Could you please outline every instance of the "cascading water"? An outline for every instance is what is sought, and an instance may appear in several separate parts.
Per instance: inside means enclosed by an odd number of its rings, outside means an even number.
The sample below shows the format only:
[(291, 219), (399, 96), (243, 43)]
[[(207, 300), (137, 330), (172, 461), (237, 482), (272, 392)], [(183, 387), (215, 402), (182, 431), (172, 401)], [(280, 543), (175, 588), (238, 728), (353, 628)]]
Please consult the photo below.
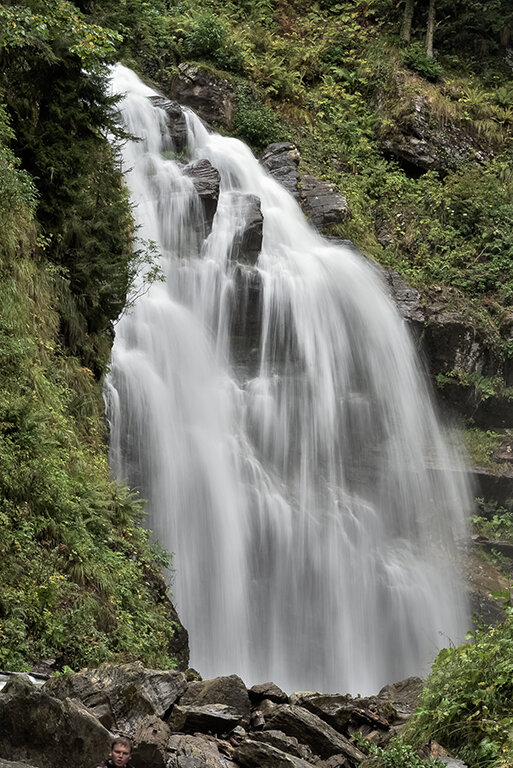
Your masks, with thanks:
[[(375, 692), (382, 684), (420, 672), (447, 640), (458, 641), (466, 625), (466, 604), (455, 561), (454, 542), (465, 536), (465, 518), (470, 507), (465, 475), (443, 441), (409, 336), (373, 267), (351, 249), (325, 241), (310, 228), (293, 198), (265, 173), (244, 143), (207, 132), (197, 117), (187, 111), (189, 159), (207, 158), (221, 175), (221, 191), (212, 230), (205, 241), (201, 206), (191, 178), (183, 174), (184, 163), (169, 159), (171, 146), (165, 113), (147, 98), (156, 94), (120, 64), (113, 71), (113, 90), (125, 95), (119, 106), (126, 129), (142, 140), (125, 144), (124, 163), (141, 235), (158, 243), (165, 282), (154, 283), (118, 321), (106, 394), (113, 468), (119, 477), (140, 488), (148, 502), (149, 524), (162, 544), (174, 552), (174, 591), (179, 613), (190, 634), (191, 662), (205, 677), (236, 672), (249, 684), (272, 680), (288, 690)], [(233, 258), (234, 242), (242, 231), (246, 195), (259, 196), (264, 220), (263, 244), (256, 271), (241, 269)], [(245, 351), (240, 329), (248, 283), (256, 274), (261, 287), (260, 326)]]

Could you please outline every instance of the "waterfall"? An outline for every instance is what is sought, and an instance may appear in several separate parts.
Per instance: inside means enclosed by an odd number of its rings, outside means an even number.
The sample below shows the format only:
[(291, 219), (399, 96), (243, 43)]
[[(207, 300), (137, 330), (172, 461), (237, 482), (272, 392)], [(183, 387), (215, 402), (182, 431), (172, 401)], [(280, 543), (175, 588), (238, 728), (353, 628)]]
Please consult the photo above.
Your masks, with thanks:
[[(111, 435), (111, 463), (116, 476), (139, 488), (147, 501), (148, 523), (159, 542), (173, 553), (173, 590), (179, 614), (190, 635), (191, 663), (205, 677), (238, 673), (248, 685), (272, 680), (289, 692), (298, 689), (370, 693), (386, 683), (424, 672), (441, 646), (461, 640), (467, 620), (465, 593), (459, 578), (455, 542), (465, 538), (470, 501), (465, 472), (443, 438), (411, 339), (374, 267), (352, 249), (323, 239), (309, 226), (295, 200), (265, 172), (243, 142), (213, 134), (187, 109), (187, 159), (176, 159), (165, 112), (147, 98), (156, 94), (129, 70), (117, 64), (112, 79), (125, 129), (141, 140), (127, 142), (122, 156), (140, 235), (157, 243), (164, 280), (145, 289), (143, 268), (133, 308), (119, 318), (105, 392)], [(263, 241), (256, 268), (242, 267), (232, 256), (243, 225), (243, 204), (248, 194), (259, 196), (264, 220)], [(200, 198), (183, 165), (194, 159), (208, 159), (221, 176), (219, 201), (211, 231), (206, 233)], [(260, 303), (255, 307), (255, 280)]]

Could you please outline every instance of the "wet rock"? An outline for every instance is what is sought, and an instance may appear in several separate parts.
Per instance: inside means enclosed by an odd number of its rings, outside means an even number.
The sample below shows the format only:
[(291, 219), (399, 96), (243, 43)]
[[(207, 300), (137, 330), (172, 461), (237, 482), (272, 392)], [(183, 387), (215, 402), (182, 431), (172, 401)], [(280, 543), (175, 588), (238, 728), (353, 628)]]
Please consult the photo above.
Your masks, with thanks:
[(186, 691), (179, 702), (181, 707), (192, 705), (196, 706), (211, 705), (223, 705), (233, 710), (242, 725), (249, 722), (250, 710), (250, 702), (247, 689), (240, 677), (235, 675), (217, 677), (209, 680), (190, 683)]
[(378, 268), (399, 311), (403, 318), (411, 324), (421, 328), (426, 319), (426, 312), (421, 292), (410, 286), (400, 277), (398, 273), (392, 270), (388, 270), (378, 267)]
[(224, 704), (212, 703), (200, 705), (175, 705), (168, 721), (169, 726), (173, 732), (195, 733), (197, 731), (206, 733), (227, 734), (241, 722), (241, 715), (237, 710)]
[(298, 171), (298, 167), (300, 160), (300, 153), (296, 146), (288, 142), (274, 143), (266, 148), (260, 160), (264, 168), (299, 202), (300, 196), (298, 185), (299, 178)]
[(234, 758), (237, 763), (248, 768), (311, 768), (311, 764), (300, 758), (289, 754), (271, 745), (250, 739), (246, 739), (237, 747), (234, 753)]
[[(476, 326), (475, 318), (461, 307), (456, 296), (435, 286), (422, 294), (405, 283), (397, 273), (377, 267), (399, 311), (417, 336), (419, 345), (432, 378), (457, 371), (461, 373), (491, 377), (503, 372), (503, 361), (481, 328)], [(457, 379), (444, 381), (439, 391), (440, 397), (449, 408), (465, 418), (472, 418), (475, 424), (483, 428), (502, 428), (511, 424), (511, 402), (508, 398), (492, 394), (483, 399), (470, 381), (466, 385)]]
[(28, 764), (28, 763), (16, 761), (16, 762), (9, 761), (2, 758), (0, 758), (0, 768), (39, 768)]
[(258, 259), (261, 250), (263, 234), (263, 218), (261, 207), (260, 198), (255, 195), (234, 192), (232, 196), (232, 203), (236, 212), (235, 233), (232, 244), (231, 259), (249, 265), (254, 265)]
[(173, 151), (179, 154), (183, 153), (187, 145), (187, 126), (184, 113), (180, 106), (177, 102), (161, 96), (150, 96), (150, 101), (166, 113), (166, 124), (173, 143), (169, 146), (164, 145), (164, 150)]
[(144, 668), (140, 662), (116, 666), (107, 664), (95, 669), (85, 669), (79, 672), (52, 678), (46, 682), (42, 690), (61, 699), (71, 697), (80, 700), (106, 727), (128, 733), (134, 733), (138, 723), (146, 715), (156, 715), (163, 718), (186, 688), (185, 678), (182, 672), (149, 670)]
[(217, 209), (219, 197), (220, 175), (217, 169), (213, 167), (209, 161), (205, 159), (201, 159), (188, 164), (183, 171), (185, 175), (192, 179), (195, 188), (200, 200), (203, 209), (205, 236), (211, 231), (213, 219)]
[(288, 703), (288, 696), (277, 685), (272, 682), (252, 686), (248, 691), (250, 699), (253, 704), (257, 704), (265, 698), (277, 703)]
[(208, 123), (226, 128), (231, 129), (233, 121), (234, 91), (230, 83), (207, 69), (193, 64), (183, 63), (178, 66), (178, 72), (172, 83), (172, 95), (180, 104), (191, 107), (200, 117)]
[(171, 733), (171, 728), (158, 717), (154, 715), (148, 715), (142, 719), (138, 725), (134, 735), (134, 748), (132, 752), (131, 762), (135, 768), (145, 768), (150, 765), (154, 768), (165, 768), (167, 761), (167, 746)]
[(221, 752), (219, 748), (219, 742), (210, 737), (199, 735), (195, 736), (176, 734), (170, 737), (168, 744), (169, 755), (167, 768), (233, 768), (233, 763), (231, 759), (227, 759)]
[(500, 505), (505, 504), (508, 500), (513, 499), (513, 477), (509, 476), (494, 474), (481, 468), (475, 468), (472, 473), (472, 478), (476, 486), (476, 496), (486, 499), (492, 499)]
[(359, 763), (365, 756), (350, 741), (319, 717), (300, 706), (296, 705), (283, 704), (277, 706), (270, 720), (266, 722), (265, 730), (279, 730), (290, 736), (294, 736), (302, 743), (308, 745), (315, 754), (323, 758), (328, 758), (336, 754), (341, 754), (347, 757), (353, 762)]
[(62, 701), (37, 688), (25, 677), (17, 676), (9, 680), (0, 694), (0, 755), (7, 761), (20, 761), (39, 768), (54, 768), (59, 765), (67, 765), (73, 754), (73, 764), (79, 768), (86, 768), (109, 753), (112, 736), (80, 702), (68, 699)]
[(301, 192), (300, 196), (304, 212), (316, 228), (320, 230), (328, 226), (345, 222), (351, 218), (351, 212), (345, 196), (337, 190), (335, 186), (306, 174), (301, 177)]
[(259, 362), (259, 349), (261, 332), (262, 280), (261, 273), (256, 269), (238, 263), (233, 275), (234, 285), (234, 302), (231, 320), (232, 353), (235, 365), (243, 369), (248, 378), (252, 378), (256, 373)]

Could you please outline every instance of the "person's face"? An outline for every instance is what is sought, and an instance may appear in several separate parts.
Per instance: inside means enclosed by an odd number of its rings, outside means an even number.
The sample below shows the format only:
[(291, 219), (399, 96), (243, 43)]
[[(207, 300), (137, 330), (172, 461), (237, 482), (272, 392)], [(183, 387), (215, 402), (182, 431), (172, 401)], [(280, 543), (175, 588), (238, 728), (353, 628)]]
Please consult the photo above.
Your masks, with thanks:
[(131, 754), (129, 749), (125, 746), (121, 744), (115, 744), (110, 753), (110, 758), (113, 764), (117, 768), (124, 768), (127, 764), (129, 760)]

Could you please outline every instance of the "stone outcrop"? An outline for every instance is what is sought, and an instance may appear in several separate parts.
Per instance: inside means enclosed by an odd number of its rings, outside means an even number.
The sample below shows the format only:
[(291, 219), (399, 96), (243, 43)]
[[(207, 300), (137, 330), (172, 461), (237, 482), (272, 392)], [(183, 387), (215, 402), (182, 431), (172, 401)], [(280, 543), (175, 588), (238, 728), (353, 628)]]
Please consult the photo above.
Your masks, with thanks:
[(250, 699), (253, 704), (257, 704), (265, 698), (277, 703), (286, 703), (288, 700), (287, 694), (279, 688), (276, 684), (271, 682), (252, 686), (248, 691)]
[(351, 218), (351, 212), (345, 196), (337, 190), (335, 186), (304, 173), (301, 177), (301, 188), (300, 197), (303, 209), (305, 213), (315, 227), (320, 230), (330, 226), (343, 223)]
[(240, 713), (234, 708), (221, 703), (212, 703), (200, 705), (176, 705), (173, 709), (169, 722), (170, 729), (175, 732), (194, 733), (198, 731), (223, 735), (227, 734), (240, 723), (241, 719)]
[(172, 95), (180, 104), (191, 107), (204, 121), (215, 126), (221, 126), (229, 130), (233, 124), (234, 92), (229, 82), (206, 69), (197, 65), (183, 63), (178, 66), (178, 72), (173, 81), (171, 89)]
[(300, 195), (298, 186), (299, 178), (298, 166), (300, 161), (300, 152), (294, 144), (287, 142), (280, 143), (274, 143), (268, 146), (261, 157), (260, 162), (264, 167), (295, 199), (299, 201)]
[(351, 218), (351, 211), (346, 198), (335, 186), (308, 174), (299, 175), (300, 154), (296, 146), (288, 142), (269, 144), (259, 161), (266, 169), (301, 205), (305, 214), (314, 226), (321, 231), (330, 226), (343, 223)]
[[(457, 371), (464, 375), (491, 377), (505, 374), (503, 359), (491, 344), (482, 328), (478, 327), (471, 315), (458, 305), (457, 297), (449, 295), (440, 288), (434, 287), (422, 294), (404, 282), (396, 272), (377, 267), (399, 311), (417, 336), (419, 349), (424, 355), (428, 368), (433, 379), (439, 374), (446, 374)], [(511, 400), (492, 394), (483, 399), (471, 383), (465, 385), (456, 379), (445, 382), (440, 390), (441, 399), (453, 410), (465, 417), (472, 418), (476, 425), (485, 428), (503, 428), (511, 425)]]
[(185, 676), (182, 672), (147, 670), (139, 662), (118, 666), (107, 664), (93, 670), (86, 669), (76, 673), (50, 678), (43, 687), (44, 692), (63, 700), (70, 698), (80, 700), (107, 728), (133, 734), (140, 720), (147, 715), (155, 715), (162, 719), (186, 689)]
[[(185, 151), (187, 144), (187, 127), (184, 113), (179, 104), (175, 101), (159, 96), (153, 96), (149, 98), (153, 104), (163, 110), (166, 114), (166, 125), (168, 129), (173, 143), (168, 147), (164, 141), (164, 151), (176, 152), (178, 155)], [(165, 133), (165, 139), (167, 142), (167, 133)]]
[[(431, 169), (444, 171), (455, 168), (463, 162), (473, 159), (479, 162), (485, 160), (488, 154), (487, 149), (475, 136), (470, 136), (461, 122), (438, 116), (427, 95), (423, 93), (415, 76), (403, 73), (397, 75), (396, 87), (397, 97), (394, 102), (402, 105), (402, 112), (387, 121), (387, 131), (382, 133), (381, 142), (383, 150), (394, 157), (412, 172), (420, 172)], [(387, 112), (382, 110), (385, 117)]]

